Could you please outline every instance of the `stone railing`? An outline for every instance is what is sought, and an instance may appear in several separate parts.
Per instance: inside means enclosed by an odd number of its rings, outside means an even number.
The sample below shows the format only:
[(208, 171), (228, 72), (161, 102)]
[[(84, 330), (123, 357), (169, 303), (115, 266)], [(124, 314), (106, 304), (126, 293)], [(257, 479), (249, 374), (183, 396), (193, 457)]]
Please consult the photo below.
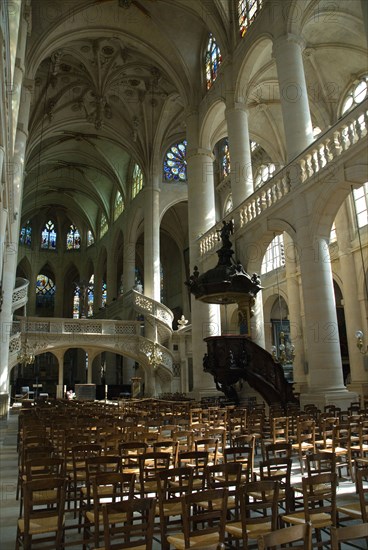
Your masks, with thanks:
[(28, 292), (29, 280), (22, 278), (18, 277), (16, 278), (15, 287), (12, 296), (12, 312), (13, 312), (21, 307), (25, 306), (28, 300)]
[[(318, 177), (319, 172), (324, 171), (323, 177), (326, 177), (326, 170), (336, 171), (336, 161), (344, 152), (349, 150), (367, 137), (368, 121), (368, 99), (366, 99), (317, 139), (302, 153), (277, 173), (227, 216), (226, 220), (234, 219), (235, 230), (243, 227), (260, 216), (268, 209), (279, 203), (294, 189), (314, 178)], [(202, 257), (211, 252), (218, 246), (218, 235), (217, 231), (222, 227), (220, 222), (199, 238), (199, 249)]]
[(39, 333), (62, 334), (90, 334), (139, 336), (141, 333), (140, 321), (134, 321), (107, 320), (97, 319), (70, 319), (56, 318), (44, 319), (28, 317), (27, 319), (23, 318), (20, 322), (20, 329), (22, 333)]
[(139, 292), (132, 290), (132, 300), (134, 309), (144, 315), (147, 314), (151, 315), (159, 320), (166, 325), (171, 329), (173, 320), (173, 314), (170, 309), (165, 306), (159, 302), (147, 297)]

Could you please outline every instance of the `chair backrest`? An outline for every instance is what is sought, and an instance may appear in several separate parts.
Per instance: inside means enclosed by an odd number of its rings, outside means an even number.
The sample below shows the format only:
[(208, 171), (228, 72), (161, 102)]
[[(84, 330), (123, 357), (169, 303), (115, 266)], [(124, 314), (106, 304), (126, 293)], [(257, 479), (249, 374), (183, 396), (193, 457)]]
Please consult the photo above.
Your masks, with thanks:
[(250, 481), (253, 477), (254, 461), (254, 446), (238, 446), (228, 447), (224, 449), (224, 462), (227, 463), (234, 462), (242, 464), (242, 475), (246, 481)]
[[(60, 548), (63, 534), (65, 503), (66, 479), (63, 477), (48, 477), (30, 480), (23, 483), (24, 505), (24, 540), (29, 540), (30, 533), (32, 532), (32, 526), (38, 519), (43, 518), (37, 534), (47, 533), (51, 522), (55, 527), (55, 548)], [(46, 524), (43, 530), (42, 523)]]
[(267, 525), (267, 532), (277, 530), (279, 512), (278, 508), (279, 496), (279, 485), (278, 481), (264, 480), (259, 481), (253, 481), (243, 484), (239, 489), (237, 494), (240, 507), (240, 515), (242, 527), (243, 543), (244, 547), (248, 548), (248, 539), (256, 532), (262, 532), (263, 527)]
[(152, 550), (156, 498), (148, 498), (133, 499), (112, 503), (105, 504), (103, 508), (104, 526), (104, 542), (105, 550), (112, 550), (116, 548), (122, 549), (127, 548), (131, 549), (138, 546), (140, 550)]
[(189, 467), (178, 467), (160, 471), (156, 473), (157, 487), (157, 492), (160, 508), (160, 513), (164, 509), (165, 503), (170, 502), (170, 503), (179, 502), (183, 494), (191, 493), (193, 489), (193, 470)]
[[(279, 529), (263, 535), (258, 538), (258, 550), (266, 550), (270, 549), (275, 550), (281, 548), (281, 544), (283, 550), (287, 549), (299, 548), (305, 550), (312, 550), (312, 529), (310, 523), (304, 523), (306, 524), (292, 526), (287, 528)], [(297, 545), (294, 544), (289, 546), (290, 543), (294, 543), (296, 542), (300, 542), (303, 544)]]
[(205, 548), (206, 542), (206, 535), (213, 533), (218, 533), (218, 543), (224, 543), (225, 535), (225, 527), (227, 511), (228, 490), (225, 488), (218, 488), (214, 489), (204, 490), (182, 496), (182, 520), (185, 548), (191, 548), (190, 542), (191, 538), (201, 536), (201, 542)]
[(291, 480), (292, 458), (281, 458), (272, 458), (268, 460), (260, 462), (260, 476), (261, 480), (270, 480), (279, 482), (279, 499), (285, 501), (285, 509), (289, 512), (294, 508), (293, 493), (291, 486)]
[(336, 472), (336, 455), (333, 453), (329, 453), (317, 452), (315, 453), (311, 452), (306, 454), (307, 477), (314, 475), (322, 473), (332, 473)]
[(350, 543), (351, 541), (361, 539), (365, 539), (366, 544), (368, 548), (368, 522), (340, 527), (331, 527), (331, 550), (340, 550), (340, 542), (346, 542)]
[(332, 526), (337, 524), (336, 497), (337, 475), (336, 473), (322, 473), (302, 478), (303, 498), (304, 510), (306, 521), (312, 521), (312, 516), (315, 514), (325, 514), (330, 516)]
[(39, 457), (30, 459), (26, 461), (25, 466), (25, 471), (26, 479), (28, 480), (47, 477), (64, 477), (65, 467), (65, 463), (63, 458), (53, 457), (46, 456), (48, 457)]
[(368, 466), (366, 467), (356, 469), (356, 484), (360, 501), (360, 504), (362, 516), (362, 522), (368, 522)]
[(241, 463), (231, 462), (224, 463), (206, 466), (204, 473), (206, 488), (227, 487), (230, 491), (232, 487), (235, 492), (241, 483), (242, 467)]
[(262, 453), (264, 460), (268, 460), (272, 458), (278, 458), (282, 457), (287, 458), (291, 458), (292, 450), (292, 444), (285, 441), (281, 441), (273, 443), (265, 443), (264, 444), (262, 440)]
[(205, 438), (201, 438), (195, 439), (194, 443), (195, 451), (205, 451), (209, 453), (209, 460), (214, 464), (216, 464), (217, 460), (218, 447), (219, 441), (216, 437), (207, 437)]

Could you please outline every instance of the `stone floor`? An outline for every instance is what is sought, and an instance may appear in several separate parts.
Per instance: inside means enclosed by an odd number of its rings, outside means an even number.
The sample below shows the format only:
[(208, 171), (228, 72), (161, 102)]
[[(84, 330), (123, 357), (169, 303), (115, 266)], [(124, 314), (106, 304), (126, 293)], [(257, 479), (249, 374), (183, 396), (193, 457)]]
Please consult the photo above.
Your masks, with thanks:
[[(11, 411), (7, 418), (0, 420), (0, 477), (1, 485), (0, 508), (0, 550), (14, 550), (15, 546), (16, 525), (19, 512), (19, 503), (16, 499), (17, 463), (17, 453), (16, 448), (18, 417), (17, 412)], [(347, 502), (357, 499), (354, 486), (349, 480), (342, 479), (339, 484), (338, 489), (338, 502)], [(78, 532), (74, 531), (67, 532), (66, 539), (71, 545), (67, 546), (72, 550), (81, 550), (83, 545), (72, 542), (78, 540)], [(362, 541), (354, 544), (343, 544), (341, 550), (345, 550), (353, 548), (367, 549), (367, 543)], [(294, 464), (293, 473), (293, 483), (300, 481), (300, 472), (297, 464)], [(161, 546), (158, 542), (154, 544), (154, 550), (158, 550)], [(330, 544), (326, 543), (325, 548), (330, 548)], [(67, 523), (71, 522), (67, 517)]]

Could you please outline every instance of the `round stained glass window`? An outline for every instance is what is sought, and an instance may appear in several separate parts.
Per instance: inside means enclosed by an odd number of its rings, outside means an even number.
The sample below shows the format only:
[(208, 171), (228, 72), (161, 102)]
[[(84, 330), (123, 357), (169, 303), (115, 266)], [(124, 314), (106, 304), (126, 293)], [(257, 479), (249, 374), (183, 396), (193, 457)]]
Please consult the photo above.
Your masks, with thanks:
[(187, 168), (186, 153), (187, 141), (183, 140), (182, 142), (172, 146), (170, 148), (167, 152), (164, 162), (164, 177), (166, 181), (174, 182), (179, 181), (187, 181)]

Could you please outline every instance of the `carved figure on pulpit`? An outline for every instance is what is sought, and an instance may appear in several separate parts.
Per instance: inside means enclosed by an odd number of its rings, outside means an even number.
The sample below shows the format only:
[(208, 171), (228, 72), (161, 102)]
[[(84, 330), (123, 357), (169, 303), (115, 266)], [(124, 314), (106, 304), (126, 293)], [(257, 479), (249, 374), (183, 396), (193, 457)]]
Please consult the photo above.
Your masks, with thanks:
[(227, 248), (231, 248), (231, 243), (229, 237), (233, 234), (234, 230), (234, 224), (232, 220), (226, 222), (224, 219), (222, 228), (218, 230), (216, 230), (218, 234), (218, 240), (222, 240), (223, 247)]

